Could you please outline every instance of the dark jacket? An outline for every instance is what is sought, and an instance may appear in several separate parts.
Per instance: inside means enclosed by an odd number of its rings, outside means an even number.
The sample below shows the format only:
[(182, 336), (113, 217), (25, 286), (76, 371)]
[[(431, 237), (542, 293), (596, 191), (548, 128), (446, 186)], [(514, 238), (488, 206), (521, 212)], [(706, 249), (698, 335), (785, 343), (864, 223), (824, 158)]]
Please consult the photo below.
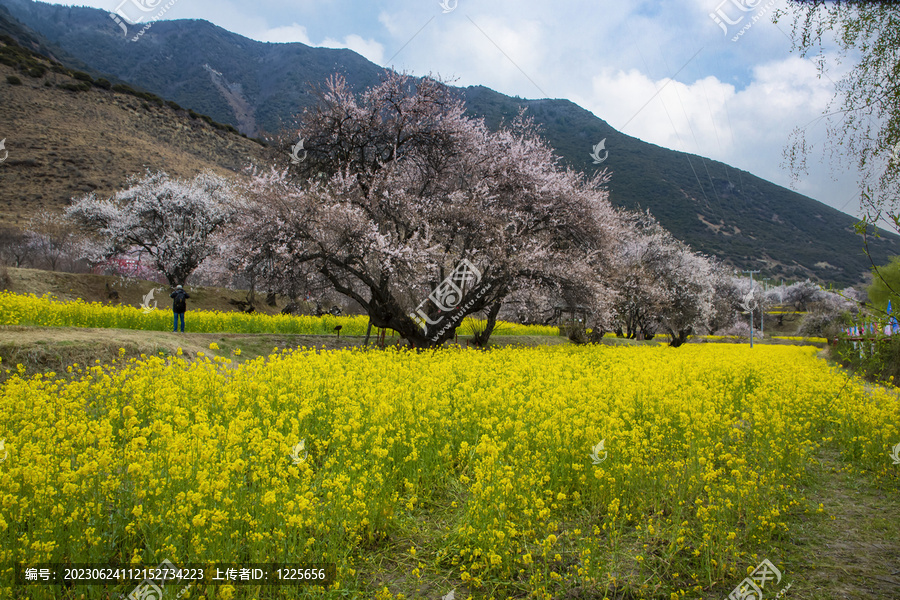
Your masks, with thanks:
[[(169, 295), (173, 300), (173, 311), (176, 313), (184, 313), (186, 310), (186, 300), (190, 298), (189, 294), (182, 289), (177, 289)], [(179, 309), (179, 304), (183, 304), (183, 308)]]

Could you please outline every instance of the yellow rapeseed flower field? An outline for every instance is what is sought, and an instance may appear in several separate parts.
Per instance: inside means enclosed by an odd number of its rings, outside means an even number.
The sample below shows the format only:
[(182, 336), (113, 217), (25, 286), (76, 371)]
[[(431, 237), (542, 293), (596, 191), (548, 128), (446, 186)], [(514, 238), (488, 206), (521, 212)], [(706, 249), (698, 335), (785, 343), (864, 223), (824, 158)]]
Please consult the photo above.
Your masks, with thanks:
[[(163, 331), (172, 331), (172, 314), (170, 310), (156, 309), (146, 312), (139, 308), (126, 305), (108, 305), (81, 301), (63, 302), (50, 297), (40, 297), (30, 294), (22, 295), (0, 290), (0, 325), (18, 325), (74, 327), (111, 328)], [(368, 316), (315, 316), (269, 315), (253, 313), (189, 310), (186, 319), (186, 329), (191, 332), (202, 333), (219, 332), (297, 334), (333, 334), (335, 326), (342, 325), (342, 335), (366, 335)], [(498, 322), (497, 333), (504, 335), (559, 335), (557, 327)], [(467, 333), (465, 324), (460, 330), (461, 335)]]
[[(836, 446), (849, 465), (895, 481), (898, 474), (887, 453), (900, 439), (900, 404), (894, 394), (853, 381), (815, 357), (816, 348), (703, 344), (681, 347), (574, 347), (506, 348), (485, 352), (452, 348), (434, 352), (288, 349), (235, 366), (226, 358), (145, 357), (77, 370), (65, 378), (12, 376), (0, 389), (0, 434), (7, 457), (0, 465), (0, 598), (116, 598), (131, 588), (16, 586), (12, 563), (110, 563), (155, 566), (166, 558), (175, 563), (334, 563), (337, 581), (331, 588), (191, 586), (181, 598), (398, 598), (394, 582), (441, 581), (461, 597), (561, 597), (576, 587), (590, 597), (724, 597), (789, 528), (789, 517), (816, 509), (803, 495), (801, 485), (820, 445)], [(439, 597), (431, 590), (405, 597)]]

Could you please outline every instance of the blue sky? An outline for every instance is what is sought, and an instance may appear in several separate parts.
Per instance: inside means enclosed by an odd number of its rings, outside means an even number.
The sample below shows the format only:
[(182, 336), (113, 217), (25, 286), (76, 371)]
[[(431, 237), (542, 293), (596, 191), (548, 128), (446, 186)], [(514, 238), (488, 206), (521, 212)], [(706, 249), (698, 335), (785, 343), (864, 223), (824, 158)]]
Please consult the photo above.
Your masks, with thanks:
[[(421, 75), (433, 73), (461, 85), (484, 85), (513, 96), (566, 98), (587, 109), (625, 133), (658, 145), (720, 160), (810, 196), (853, 215), (857, 212), (857, 177), (852, 165), (824, 161), (825, 128), (819, 117), (828, 106), (840, 71), (819, 79), (814, 64), (791, 50), (789, 17), (774, 25), (771, 17), (776, 9), (788, 6), (786, 0), (673, 0), (666, 2), (594, 0), (563, 0), (559, 3), (533, 0), (442, 0), (377, 0), (366, 2), (346, 0), (178, 0), (165, 17), (206, 19), (224, 28), (256, 40), (349, 48), (378, 64)], [(782, 166), (789, 133), (797, 127), (806, 128), (813, 149), (808, 174), (792, 186), (789, 174)], [(122, 0), (90, 0), (90, 6), (113, 11)]]

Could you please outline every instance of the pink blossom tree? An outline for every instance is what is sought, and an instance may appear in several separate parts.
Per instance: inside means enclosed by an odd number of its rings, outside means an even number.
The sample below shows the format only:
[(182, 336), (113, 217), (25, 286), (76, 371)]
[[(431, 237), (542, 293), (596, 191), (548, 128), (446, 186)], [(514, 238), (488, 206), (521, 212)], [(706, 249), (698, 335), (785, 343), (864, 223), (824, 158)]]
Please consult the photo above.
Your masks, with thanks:
[(615, 327), (618, 334), (633, 340), (640, 333), (644, 339), (652, 339), (656, 333), (658, 312), (665, 300), (662, 296), (662, 290), (658, 283), (665, 266), (668, 248), (671, 242), (670, 236), (649, 213), (623, 213), (623, 218), (629, 226), (624, 229), (618, 250), (614, 256), (613, 287), (618, 291), (614, 308), (617, 317)]
[(684, 244), (674, 240), (668, 249), (665, 269), (661, 273), (659, 284), (666, 302), (661, 305), (657, 318), (658, 322), (664, 331), (669, 334), (671, 346), (678, 347), (685, 343), (690, 335), (701, 329), (707, 329), (710, 318), (714, 315), (715, 267), (711, 260), (693, 252)]
[(628, 337), (634, 338), (639, 330), (649, 340), (660, 329), (670, 336), (670, 346), (682, 346), (695, 331), (707, 328), (714, 313), (714, 297), (716, 292), (717, 270), (714, 262), (693, 252), (684, 244), (677, 240), (648, 213), (626, 214), (622, 215), (627, 223), (619, 249), (613, 258), (614, 264), (613, 286), (618, 293), (615, 304), (619, 327), (624, 329)]
[[(242, 265), (253, 265), (272, 289), (283, 293), (299, 280), (319, 279), (360, 305), (376, 327), (394, 329), (414, 347), (426, 347), (450, 340), (464, 316), (483, 312), (488, 324), (476, 342), (486, 343), (506, 297), (531, 290), (583, 304), (602, 305), (609, 292), (602, 279), (621, 221), (607, 199), (605, 174), (590, 178), (558, 167), (558, 158), (540, 137), (535, 125), (521, 114), (498, 132), (490, 132), (482, 121), (465, 117), (463, 104), (448, 87), (435, 80), (388, 73), (382, 83), (356, 97), (340, 77), (329, 79), (317, 106), (299, 116), (296, 134), (281, 139), (281, 164), (269, 170), (256, 172), (244, 191), (249, 208), (241, 217), (234, 245), (243, 249)], [(473, 266), (465, 277), (447, 280), (463, 263)]]

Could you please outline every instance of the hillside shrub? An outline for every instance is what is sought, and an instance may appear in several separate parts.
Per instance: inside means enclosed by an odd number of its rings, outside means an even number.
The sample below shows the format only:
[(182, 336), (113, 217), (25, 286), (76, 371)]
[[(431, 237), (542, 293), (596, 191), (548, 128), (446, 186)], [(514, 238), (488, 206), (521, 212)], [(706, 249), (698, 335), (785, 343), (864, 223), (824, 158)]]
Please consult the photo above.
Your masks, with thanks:
[(75, 83), (69, 82), (59, 84), (55, 87), (62, 89), (75, 92), (85, 91), (90, 90), (92, 86), (90, 83), (84, 82)]
[(14, 75), (9, 75), (6, 79), (7, 83), (11, 85), (22, 85), (22, 80), (18, 77)]
[(111, 87), (112, 91), (131, 95), (135, 95), (136, 91), (128, 85), (124, 84), (116, 84)]
[(99, 78), (93, 82), (94, 86), (107, 90), (111, 90), (112, 86), (111, 82), (104, 78)]
[(80, 71), (76, 71), (72, 73), (72, 77), (78, 80), (93, 83), (93, 78), (88, 74)]

